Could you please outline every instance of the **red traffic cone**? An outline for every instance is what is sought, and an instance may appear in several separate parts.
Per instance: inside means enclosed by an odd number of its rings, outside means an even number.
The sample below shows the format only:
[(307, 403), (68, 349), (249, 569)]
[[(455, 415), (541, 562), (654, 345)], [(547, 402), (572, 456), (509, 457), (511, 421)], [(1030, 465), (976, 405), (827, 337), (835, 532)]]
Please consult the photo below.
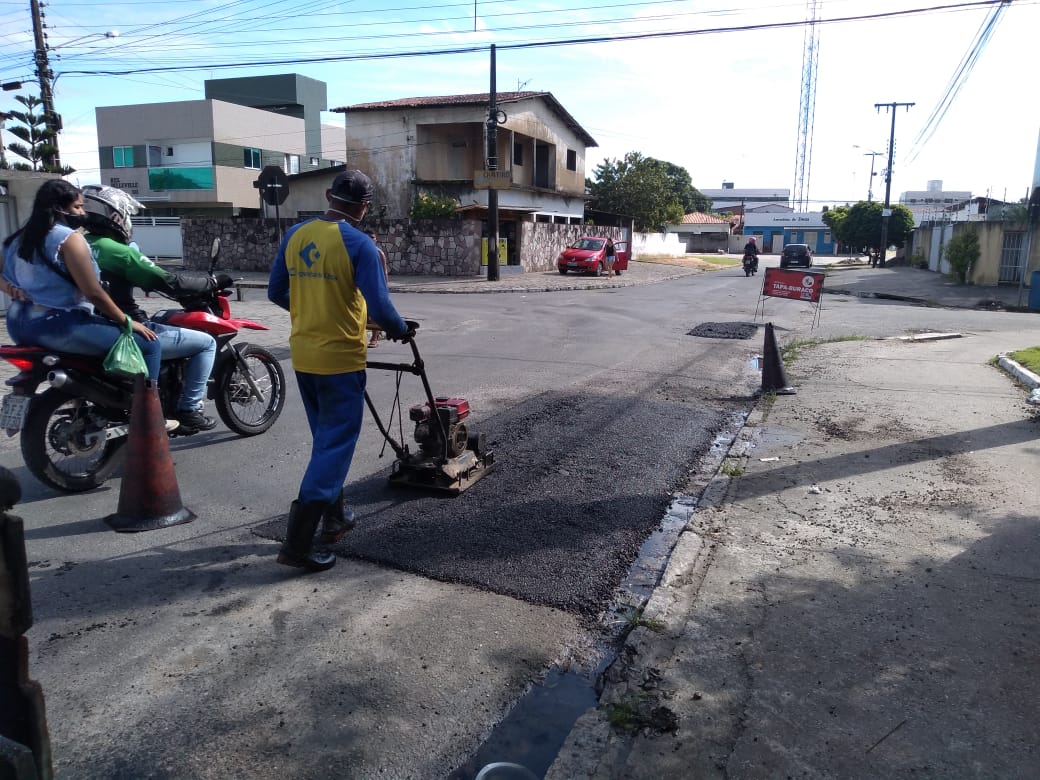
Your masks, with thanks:
[(116, 532), (134, 532), (154, 530), (190, 522), (197, 516), (183, 506), (175, 474), (162, 410), (155, 382), (141, 375), (136, 378), (130, 416), (126, 457), (117, 513), (108, 516), (104, 519)]
[(763, 393), (771, 392), (779, 395), (796, 394), (796, 389), (789, 387), (775, 338), (772, 323), (766, 323), (765, 328), (763, 355), (762, 384), (761, 389)]

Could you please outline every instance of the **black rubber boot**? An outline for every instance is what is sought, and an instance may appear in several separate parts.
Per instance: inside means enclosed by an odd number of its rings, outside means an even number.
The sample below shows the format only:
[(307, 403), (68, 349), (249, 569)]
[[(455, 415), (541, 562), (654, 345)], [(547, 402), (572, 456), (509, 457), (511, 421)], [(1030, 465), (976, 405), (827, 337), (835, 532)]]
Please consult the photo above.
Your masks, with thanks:
[(313, 538), (318, 524), (327, 505), (321, 503), (302, 503), (296, 500), (291, 504), (285, 539), (277, 559), (278, 563), (315, 572), (327, 570), (335, 565), (336, 557), (330, 553), (313, 551)]
[(343, 491), (341, 490), (336, 499), (325, 508), (322, 518), (321, 532), (318, 540), (324, 544), (335, 544), (356, 527), (356, 521), (354, 511), (345, 508)]

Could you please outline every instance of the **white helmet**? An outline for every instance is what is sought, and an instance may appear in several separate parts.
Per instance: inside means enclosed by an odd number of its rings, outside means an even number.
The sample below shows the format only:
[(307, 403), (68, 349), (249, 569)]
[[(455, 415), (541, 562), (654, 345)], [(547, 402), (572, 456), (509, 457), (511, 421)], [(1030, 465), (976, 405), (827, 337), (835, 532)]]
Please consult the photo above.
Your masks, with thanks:
[(127, 244), (130, 242), (133, 230), (131, 220), (144, 206), (122, 190), (110, 186), (88, 185), (81, 189), (86, 215), (86, 227), (88, 231), (108, 234), (113, 238)]

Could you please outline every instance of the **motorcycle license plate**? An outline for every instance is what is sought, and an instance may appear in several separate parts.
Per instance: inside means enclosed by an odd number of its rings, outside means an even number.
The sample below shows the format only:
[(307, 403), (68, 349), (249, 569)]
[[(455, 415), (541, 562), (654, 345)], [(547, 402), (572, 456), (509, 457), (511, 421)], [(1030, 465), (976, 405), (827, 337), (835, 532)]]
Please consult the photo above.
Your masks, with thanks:
[(13, 433), (21, 430), (32, 396), (13, 394), (9, 394), (3, 398), (2, 407), (0, 407), (0, 428), (4, 429), (13, 435)]

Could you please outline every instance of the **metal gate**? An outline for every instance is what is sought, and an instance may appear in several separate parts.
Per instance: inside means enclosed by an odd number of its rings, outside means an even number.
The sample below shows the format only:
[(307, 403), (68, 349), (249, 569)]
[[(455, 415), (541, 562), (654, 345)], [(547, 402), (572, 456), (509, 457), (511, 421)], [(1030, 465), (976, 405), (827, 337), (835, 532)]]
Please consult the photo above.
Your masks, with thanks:
[(1019, 284), (1024, 270), (1023, 252), (1025, 232), (1005, 232), (1003, 236), (998, 279), (998, 284)]

